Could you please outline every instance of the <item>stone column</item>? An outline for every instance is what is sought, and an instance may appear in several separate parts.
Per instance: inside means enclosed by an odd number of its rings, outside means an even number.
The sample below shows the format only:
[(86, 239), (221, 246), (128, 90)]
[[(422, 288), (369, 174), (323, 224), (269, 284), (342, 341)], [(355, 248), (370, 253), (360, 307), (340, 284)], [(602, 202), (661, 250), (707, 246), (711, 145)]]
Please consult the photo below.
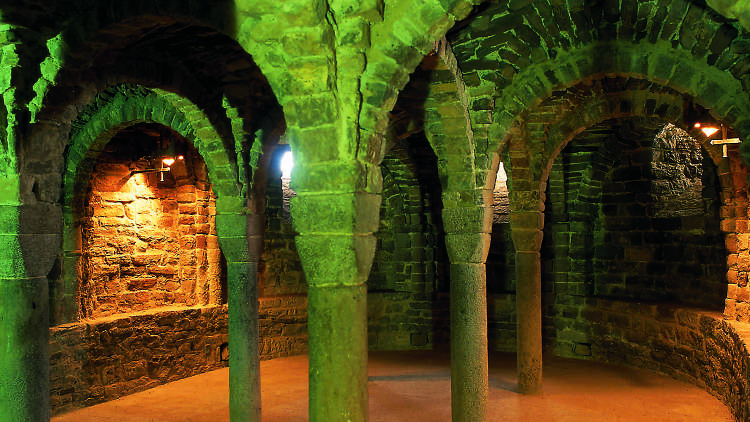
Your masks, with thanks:
[(46, 277), (53, 265), (59, 248), (62, 217), (59, 207), (49, 204), (30, 206), (0, 205), (0, 422), (49, 420), (50, 415), (48, 282)]
[(487, 304), (486, 299), (486, 272), (485, 263), (489, 249), (490, 239), (489, 231), (492, 213), (482, 206), (473, 208), (444, 208), (443, 213), (443, 220), (446, 233), (445, 241), (450, 261), (450, 307), (451, 357), (451, 405), (453, 422), (480, 422), (487, 421), (488, 377)]
[(262, 248), (263, 217), (253, 213), (245, 214), (244, 201), (239, 198), (217, 198), (217, 208), (216, 223), (221, 248), (227, 263), (229, 354), (229, 400), (230, 420), (237, 421), (259, 422), (261, 418), (258, 311), (258, 262)]
[[(377, 230), (380, 199), (379, 194), (361, 192), (351, 193), (303, 192), (292, 200), (292, 215), (295, 228), (300, 234), (296, 238), (297, 247), (308, 284), (309, 401), (309, 421), (314, 422), (365, 422), (368, 418), (367, 370), (367, 292), (366, 283), (374, 256), (376, 241), (373, 232)], [(303, 180), (313, 172), (308, 168), (295, 168), (294, 180)], [(318, 168), (319, 175), (336, 169)], [(335, 173), (330, 173), (333, 181), (336, 177)]]
[(524, 394), (540, 394), (542, 390), (542, 339), (541, 324), (542, 318), (541, 295), (541, 275), (540, 250), (542, 240), (543, 214), (539, 212), (511, 212), (511, 234), (515, 249), (516, 285), (517, 333), (517, 352), (518, 392)]

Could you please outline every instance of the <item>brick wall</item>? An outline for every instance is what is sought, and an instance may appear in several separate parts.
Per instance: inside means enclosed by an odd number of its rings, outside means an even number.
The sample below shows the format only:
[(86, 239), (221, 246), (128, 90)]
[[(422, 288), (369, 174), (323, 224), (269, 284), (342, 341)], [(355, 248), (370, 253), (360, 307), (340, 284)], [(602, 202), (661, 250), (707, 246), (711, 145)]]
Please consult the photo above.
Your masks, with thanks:
[(731, 409), (737, 420), (749, 420), (750, 387), (748, 376), (748, 354), (747, 341), (750, 337), (750, 331), (741, 324), (724, 320), (720, 312), (702, 310), (669, 305), (659, 305), (591, 298), (587, 298), (582, 306), (558, 320), (558, 326), (565, 327), (558, 334), (561, 340), (554, 351), (557, 355), (596, 360), (639, 367), (668, 375), (674, 378), (692, 383), (706, 389), (722, 401)]
[(193, 305), (222, 303), (223, 297), (222, 259), (215, 227), (215, 198), (208, 181), (205, 167), (196, 150), (186, 147), (185, 160), (176, 162), (171, 173), (164, 173), (164, 182), (156, 172), (131, 174), (131, 170), (142, 170), (159, 166), (158, 159), (153, 162), (139, 158), (143, 152), (137, 148), (138, 140), (132, 140), (136, 133), (117, 136), (99, 157), (90, 178), (89, 191), (79, 221), (82, 234), (82, 251), (79, 263), (80, 295), (80, 314), (84, 317), (97, 317), (178, 304)]
[(221, 345), (227, 343), (226, 306), (211, 306), (200, 308), (173, 307), (89, 320), (57, 326), (50, 329), (50, 359), (51, 405), (54, 413), (116, 399), (121, 396), (154, 387), (158, 385), (226, 366), (227, 362), (220, 357)]
[[(210, 305), (199, 307), (175, 306), (86, 320), (50, 328), (51, 403), (54, 413), (96, 404), (157, 386), (169, 382), (227, 366), (228, 352), (227, 307)], [(307, 353), (307, 305), (305, 296), (286, 296), (260, 299), (259, 316), (260, 350), (261, 360)]]

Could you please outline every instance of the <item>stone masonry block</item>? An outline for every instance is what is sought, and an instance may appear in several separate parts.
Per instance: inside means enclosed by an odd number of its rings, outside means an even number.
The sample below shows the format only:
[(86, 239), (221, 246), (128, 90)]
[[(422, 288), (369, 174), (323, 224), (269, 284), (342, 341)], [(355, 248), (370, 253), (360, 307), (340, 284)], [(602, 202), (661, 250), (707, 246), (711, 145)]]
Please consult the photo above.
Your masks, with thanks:
[(295, 229), (301, 233), (311, 233), (323, 231), (331, 233), (374, 233), (378, 227), (381, 196), (377, 194), (363, 193), (334, 193), (312, 194), (302, 193), (291, 199), (291, 209)]
[(296, 245), (308, 283), (312, 287), (339, 286), (354, 286), (363, 284), (368, 278), (376, 247), (376, 239), (373, 235), (329, 234), (315, 235), (303, 234), (296, 237)]
[(472, 233), (468, 234), (446, 234), (445, 238), (446, 248), (450, 259), (452, 263), (483, 263), (486, 261), (491, 239), (489, 233)]
[(492, 208), (487, 207), (477, 206), (470, 208), (444, 208), (442, 212), (443, 223), (444, 229), (446, 233), (489, 233), (491, 229), (493, 214)]
[(372, 193), (380, 193), (382, 189), (382, 176), (379, 167), (356, 161), (330, 163), (328, 162), (315, 163), (315, 157), (308, 157), (313, 161), (308, 164), (301, 164), (295, 165), (295, 172), (291, 187), (300, 195), (306, 192), (359, 192), (364, 191)]

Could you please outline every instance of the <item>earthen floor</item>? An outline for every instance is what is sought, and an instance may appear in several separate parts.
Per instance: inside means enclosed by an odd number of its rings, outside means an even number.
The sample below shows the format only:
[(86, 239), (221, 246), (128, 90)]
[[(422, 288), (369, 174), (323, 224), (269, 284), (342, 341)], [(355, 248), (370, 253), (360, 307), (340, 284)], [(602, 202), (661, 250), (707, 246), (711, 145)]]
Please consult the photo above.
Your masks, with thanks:
[[(609, 422), (624, 421), (680, 421), (725, 422), (734, 421), (727, 407), (708, 393), (695, 386), (642, 370), (588, 361), (546, 357), (544, 372), (544, 394), (540, 396), (521, 396), (515, 392), (514, 355), (497, 353), (490, 358), (490, 421), (558, 422), (603, 421)], [(419, 421), (450, 421), (450, 395), (449, 362), (447, 354), (428, 352), (372, 352), (368, 361), (370, 422)], [(53, 418), (53, 422), (107, 421), (130, 422), (177, 422), (228, 421), (228, 372), (226, 368), (171, 383), (106, 403), (75, 411)], [(298, 356), (261, 362), (262, 396), (263, 422), (307, 422), (307, 356)]]

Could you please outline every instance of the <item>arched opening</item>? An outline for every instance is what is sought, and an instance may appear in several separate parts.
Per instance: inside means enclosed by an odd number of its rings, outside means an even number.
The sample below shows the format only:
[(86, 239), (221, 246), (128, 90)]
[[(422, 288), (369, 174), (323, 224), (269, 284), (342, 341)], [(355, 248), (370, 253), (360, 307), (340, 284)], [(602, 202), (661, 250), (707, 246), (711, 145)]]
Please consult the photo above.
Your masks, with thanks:
[(383, 187), (379, 227), (376, 233), (377, 245), (372, 267), (368, 281), (368, 345), (371, 350), (406, 350), (433, 349), (447, 338), (445, 323), (447, 309), (441, 309), (441, 293), (448, 286), (440, 286), (439, 279), (441, 250), (438, 239), (440, 207), (440, 188), (437, 176), (437, 158), (421, 131), (391, 144), (381, 164)]
[(82, 207), (76, 214), (74, 225), (80, 227), (82, 235), (81, 256), (79, 262), (79, 311), (82, 318), (94, 318), (171, 306), (219, 305), (226, 302), (226, 278), (215, 225), (216, 201), (202, 158), (196, 149), (177, 133), (161, 125), (143, 123), (119, 131), (99, 154), (89, 178), (88, 190), (76, 193), (83, 196)]
[[(654, 306), (666, 314), (674, 313), (668, 309), (722, 310), (726, 294), (726, 252), (720, 224), (720, 189), (716, 166), (697, 141), (681, 129), (663, 122), (633, 119), (613, 119), (593, 126), (576, 136), (557, 157), (550, 173), (545, 206), (545, 235), (542, 248), (545, 340), (561, 356), (591, 357), (617, 363), (649, 362), (657, 357), (629, 348), (662, 341), (662, 334), (647, 327), (650, 316), (633, 317), (629, 312), (645, 314)], [(668, 372), (684, 370), (680, 363), (650, 362), (642, 365)], [(653, 327), (659, 326), (658, 317), (654, 315)]]
[(293, 174), (293, 156), (289, 145), (281, 143), (273, 147), (269, 154), (266, 180), (264, 218), (265, 224), (263, 249), (258, 268), (258, 277), (260, 325), (259, 329), (260, 353), (261, 359), (270, 359), (279, 357), (303, 354), (307, 352), (307, 284), (295, 241), (295, 233), (290, 212), (290, 201), (296, 194), (291, 188), (291, 178)]
[(488, 339), (490, 350), (497, 351), (511, 352), (516, 350), (515, 267), (515, 253), (511, 237), (510, 218), (510, 202), (508, 186), (508, 176), (505, 170), (504, 164), (500, 161), (495, 177), (495, 184), (493, 190), (492, 210), (493, 214), (490, 248), (486, 262), (488, 323)]
[(56, 410), (101, 402), (158, 385), (226, 366), (227, 324), (227, 270), (216, 232), (216, 197), (203, 159), (191, 142), (169, 127), (154, 123), (136, 123), (118, 130), (103, 146), (91, 150), (78, 167), (78, 178), (73, 193), (69, 227), (78, 239), (77, 251), (65, 251), (74, 263), (64, 273), (65, 283), (77, 283), (78, 320), (52, 328), (51, 376), (52, 394)]

